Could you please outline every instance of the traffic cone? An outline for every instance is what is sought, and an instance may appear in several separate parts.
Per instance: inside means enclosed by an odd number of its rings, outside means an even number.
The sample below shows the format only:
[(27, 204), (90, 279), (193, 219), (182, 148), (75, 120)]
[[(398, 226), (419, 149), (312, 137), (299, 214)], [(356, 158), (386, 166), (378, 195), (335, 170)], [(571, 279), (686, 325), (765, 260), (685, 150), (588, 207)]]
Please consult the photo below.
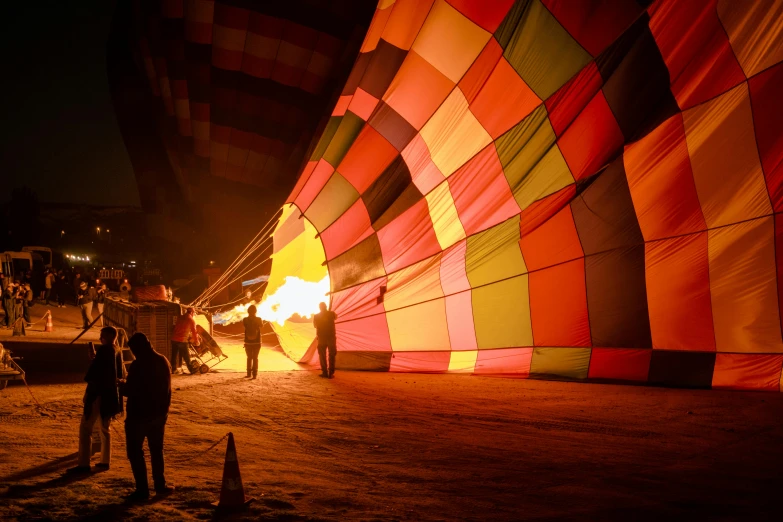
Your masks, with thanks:
[(212, 503), (220, 509), (237, 509), (245, 507), (249, 505), (253, 498), (246, 498), (239, 469), (233, 433), (230, 432), (229, 435), (225, 459), (220, 497), (219, 503)]
[(46, 322), (44, 331), (47, 332), (52, 332), (54, 331), (53, 326), (52, 316), (51, 312), (47, 309), (47, 320)]

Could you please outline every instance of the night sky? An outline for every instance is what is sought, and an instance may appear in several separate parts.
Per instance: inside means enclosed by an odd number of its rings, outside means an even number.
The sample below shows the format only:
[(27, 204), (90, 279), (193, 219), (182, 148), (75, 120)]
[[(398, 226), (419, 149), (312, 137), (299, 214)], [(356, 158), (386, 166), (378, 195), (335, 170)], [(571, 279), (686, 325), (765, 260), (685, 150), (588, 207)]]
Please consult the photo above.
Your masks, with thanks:
[(40, 201), (83, 203), (101, 205), (140, 205), (133, 171), (115, 118), (106, 71), (106, 45), (115, 3), (111, 0), (14, 2), (4, 8), (4, 25), (0, 35), (3, 69), (2, 124), (0, 132), (0, 202), (7, 201), (14, 186), (28, 185), (37, 193)]

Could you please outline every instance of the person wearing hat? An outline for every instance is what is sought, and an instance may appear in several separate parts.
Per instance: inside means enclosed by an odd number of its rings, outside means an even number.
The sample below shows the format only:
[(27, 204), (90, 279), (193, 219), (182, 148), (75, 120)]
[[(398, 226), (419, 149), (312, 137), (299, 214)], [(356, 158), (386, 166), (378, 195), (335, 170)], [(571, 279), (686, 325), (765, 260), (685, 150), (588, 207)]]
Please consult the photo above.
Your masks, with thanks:
[(7, 281), (2, 292), (2, 305), (5, 313), (3, 326), (7, 328), (12, 327), (16, 319), (15, 308), (15, 296), (16, 290), (13, 281), (9, 278), (3, 280)]
[(79, 286), (79, 290), (77, 292), (77, 301), (81, 311), (83, 322), (83, 329), (87, 330), (92, 322), (92, 312), (93, 302), (95, 299), (95, 291), (93, 287), (88, 287), (87, 281), (82, 281)]
[(190, 344), (197, 346), (201, 344), (201, 339), (198, 333), (194, 317), (196, 310), (192, 307), (188, 307), (185, 314), (178, 318), (171, 339), (173, 366), (172, 373), (180, 373), (180, 367), (183, 359), (190, 373), (194, 373), (191, 365), (191, 361), (189, 353)]
[(171, 401), (171, 368), (167, 359), (162, 355), (156, 352), (145, 334), (137, 332), (128, 341), (129, 347), (135, 358), (129, 367), (126, 381), (120, 383), (120, 393), (127, 398), (125, 428), (127, 453), (137, 489), (126, 498), (132, 501), (142, 501), (148, 499), (150, 494), (143, 444), (146, 437), (150, 453), (154, 488), (157, 495), (170, 493), (174, 488), (166, 484), (164, 473), (164, 456), (163, 451), (165, 427)]

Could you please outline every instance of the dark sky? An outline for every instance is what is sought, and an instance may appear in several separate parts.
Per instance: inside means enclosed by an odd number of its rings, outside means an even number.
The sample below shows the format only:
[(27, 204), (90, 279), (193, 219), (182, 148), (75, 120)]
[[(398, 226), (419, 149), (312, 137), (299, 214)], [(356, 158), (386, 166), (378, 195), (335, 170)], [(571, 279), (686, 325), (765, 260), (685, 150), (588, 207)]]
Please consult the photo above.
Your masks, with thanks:
[(10, 2), (3, 10), (3, 28), (0, 32), (0, 54), (2, 61), (0, 147), (0, 202), (7, 201), (13, 187), (27, 185), (37, 192), (40, 201), (64, 202), (109, 205), (140, 205), (133, 171), (115, 118), (106, 72), (106, 47), (115, 0), (47, 0), (39, 1)]

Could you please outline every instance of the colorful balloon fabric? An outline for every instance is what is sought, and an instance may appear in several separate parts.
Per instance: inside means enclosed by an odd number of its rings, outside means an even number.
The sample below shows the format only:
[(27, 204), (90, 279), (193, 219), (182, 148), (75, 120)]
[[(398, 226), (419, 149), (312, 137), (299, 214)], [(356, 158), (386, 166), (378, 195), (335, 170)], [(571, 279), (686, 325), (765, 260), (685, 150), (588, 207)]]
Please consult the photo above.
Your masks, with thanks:
[[(698, 387), (780, 390), (783, 347), (780, 298), (783, 293), (783, 99), (783, 1), (719, 0), (638, 2), (633, 0), (381, 0), (356, 62), (324, 132), (289, 199), (276, 230), (270, 293), (290, 274), (314, 282), (329, 274), (332, 309), (338, 313), (338, 369), (505, 374), (542, 379), (611, 380)], [(308, 358), (315, 331), (304, 321), (275, 325), (288, 353)]]

